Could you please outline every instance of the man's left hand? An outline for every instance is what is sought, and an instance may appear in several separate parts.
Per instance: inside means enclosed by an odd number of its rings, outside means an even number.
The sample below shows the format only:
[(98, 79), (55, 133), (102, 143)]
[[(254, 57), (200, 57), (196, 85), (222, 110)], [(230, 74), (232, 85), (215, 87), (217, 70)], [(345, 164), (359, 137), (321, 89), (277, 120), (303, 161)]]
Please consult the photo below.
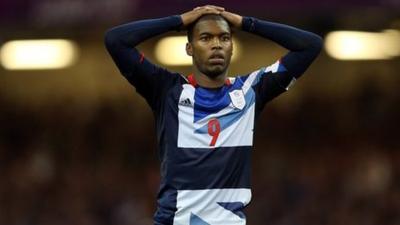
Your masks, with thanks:
[(226, 11), (224, 11), (219, 14), (222, 16), (230, 23), (235, 27), (240, 29), (242, 25), (242, 21), (243, 17), (237, 14)]

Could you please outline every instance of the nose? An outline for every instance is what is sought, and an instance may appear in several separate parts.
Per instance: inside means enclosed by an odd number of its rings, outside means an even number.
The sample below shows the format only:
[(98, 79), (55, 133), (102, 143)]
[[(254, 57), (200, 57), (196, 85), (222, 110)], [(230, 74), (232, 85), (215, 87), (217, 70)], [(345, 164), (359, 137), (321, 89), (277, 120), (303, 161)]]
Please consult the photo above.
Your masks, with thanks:
[(221, 43), (219, 39), (220, 38), (213, 38), (212, 45), (212, 49), (221, 49), (222, 47)]

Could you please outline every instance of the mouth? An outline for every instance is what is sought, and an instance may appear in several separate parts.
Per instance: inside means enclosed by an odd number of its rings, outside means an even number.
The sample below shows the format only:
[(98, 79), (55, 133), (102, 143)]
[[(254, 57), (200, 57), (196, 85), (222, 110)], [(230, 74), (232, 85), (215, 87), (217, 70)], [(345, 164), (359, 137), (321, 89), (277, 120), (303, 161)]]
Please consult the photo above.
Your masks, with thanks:
[(214, 53), (209, 57), (208, 61), (211, 63), (209, 64), (224, 64), (225, 60), (223, 54), (219, 53)]

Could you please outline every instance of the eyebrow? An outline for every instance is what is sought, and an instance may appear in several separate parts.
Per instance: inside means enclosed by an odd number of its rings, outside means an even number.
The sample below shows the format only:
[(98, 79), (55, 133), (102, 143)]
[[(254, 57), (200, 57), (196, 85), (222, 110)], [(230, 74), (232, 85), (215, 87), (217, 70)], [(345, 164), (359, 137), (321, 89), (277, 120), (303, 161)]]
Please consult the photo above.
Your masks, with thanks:
[[(203, 32), (199, 34), (199, 36), (206, 35), (214, 36), (215, 35), (209, 32)], [(216, 35), (218, 36), (227, 35), (231, 35), (231, 33), (227, 32), (223, 32)]]

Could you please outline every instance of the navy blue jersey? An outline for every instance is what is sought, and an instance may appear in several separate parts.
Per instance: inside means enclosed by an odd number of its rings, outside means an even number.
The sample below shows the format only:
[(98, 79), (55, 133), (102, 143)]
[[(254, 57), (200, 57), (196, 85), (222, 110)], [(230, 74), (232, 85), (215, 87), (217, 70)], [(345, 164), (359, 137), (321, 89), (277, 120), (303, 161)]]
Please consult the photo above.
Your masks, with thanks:
[(158, 207), (154, 219), (156, 225), (245, 225), (246, 220), (242, 210), (251, 201), (250, 178), (250, 159), (255, 121), (267, 102), (285, 91), (306, 69), (318, 54), (321, 47), (321, 39), (314, 34), (291, 27), (247, 17), (243, 18), (243, 30), (265, 37), (282, 45), (291, 51), (269, 66), (258, 69), (246, 75), (238, 75), (227, 79), (223, 87), (211, 89), (199, 86), (193, 76), (186, 76), (172, 72), (153, 64), (135, 49), (136, 45), (147, 38), (178, 28), (183, 24), (179, 15), (165, 18), (139, 21), (115, 27), (106, 33), (106, 46), (120, 71), (146, 100), (154, 112), (159, 150), (161, 161), (161, 182), (158, 198)]

